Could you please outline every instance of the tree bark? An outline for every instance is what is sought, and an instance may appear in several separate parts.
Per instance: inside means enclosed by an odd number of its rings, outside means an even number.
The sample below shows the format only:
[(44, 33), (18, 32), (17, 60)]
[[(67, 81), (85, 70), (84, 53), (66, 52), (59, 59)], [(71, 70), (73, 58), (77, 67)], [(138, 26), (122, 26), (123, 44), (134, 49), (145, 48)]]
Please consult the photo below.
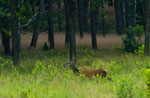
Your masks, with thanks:
[(20, 21), (20, 17), (18, 17), (18, 51), (20, 54), (21, 50), (21, 28)]
[(82, 9), (83, 4), (83, 0), (77, 0), (78, 9), (78, 13), (79, 25), (80, 36), (82, 39), (83, 35), (83, 24), (84, 26), (83, 21), (83, 13), (82, 15), (83, 11), (83, 7)]
[(73, 17), (71, 17), (73, 21), (73, 26), (75, 32), (77, 28), (76, 27), (76, 22), (77, 10), (77, 6), (76, 2), (77, 4), (76, 0), (72, 0), (68, 2), (70, 2), (70, 12), (72, 16)]
[(96, 9), (93, 2), (95, 1), (90, 0), (90, 17), (91, 25), (90, 23), (91, 27), (91, 31), (92, 43), (92, 47), (93, 49), (97, 49), (97, 41), (96, 37), (97, 31), (97, 10), (96, 12), (97, 8)]
[(36, 46), (36, 42), (37, 44), (38, 37), (40, 30), (40, 26), (42, 18), (44, 7), (44, 0), (40, 0), (40, 4), (38, 13), (35, 25), (33, 34), (32, 39), (30, 46), (31, 48), (35, 48)]
[(7, 34), (9, 32), (5, 33), (7, 32), (2, 32), (2, 41), (4, 48), (4, 52), (6, 55), (10, 55), (10, 36), (11, 35)]
[(84, 26), (83, 24), (83, 30), (84, 32), (88, 32), (89, 28), (88, 30), (88, 10), (89, 4), (89, 0), (83, 0), (83, 22)]
[(104, 37), (106, 32), (105, 27), (105, 9), (104, 4), (105, 6), (105, 0), (102, 0), (102, 12), (103, 10), (102, 17), (102, 29), (103, 35)]
[(69, 25), (68, 22), (68, 18), (66, 17), (65, 21), (66, 19), (65, 29), (65, 47), (69, 47), (70, 42), (69, 37), (69, 35), (70, 29), (68, 25)]
[(117, 34), (120, 35), (124, 33), (125, 33), (125, 5), (124, 0), (114, 0), (115, 6), (115, 10), (116, 22), (116, 26)]
[(134, 27), (136, 24), (136, 0), (125, 0), (125, 8), (126, 22), (126, 26), (127, 28), (132, 27)]
[(149, 48), (150, 34), (150, 0), (145, 0), (144, 3), (144, 13), (145, 27), (145, 51), (144, 52), (146, 56), (149, 56)]
[(68, 25), (70, 29), (69, 35), (70, 41), (70, 60), (72, 60), (76, 61), (76, 47), (75, 34), (74, 21), (73, 17), (74, 19), (73, 15), (74, 17), (74, 14), (72, 10), (72, 6), (74, 2), (71, 0), (64, 0), (65, 8), (66, 12), (66, 16), (68, 19)]
[(61, 32), (63, 28), (62, 26), (62, 22), (61, 9), (61, 0), (57, 0), (57, 4), (58, 8), (57, 7), (58, 11), (57, 10), (58, 14), (58, 31)]
[(108, 0), (108, 4), (109, 6), (113, 6), (113, 0)]
[(55, 46), (54, 41), (54, 37), (53, 24), (53, 18), (52, 13), (53, 15), (52, 10), (52, 1), (51, 0), (47, 0), (47, 4), (48, 4), (46, 7), (47, 11), (47, 15), (48, 29), (48, 40), (50, 44), (50, 49), (54, 49)]
[(67, 7), (68, 8), (66, 3), (65, 2), (64, 0), (65, 13), (65, 47), (69, 47), (70, 41), (69, 35), (70, 31), (69, 22), (67, 15), (68, 15), (67, 9), (68, 11)]
[(18, 20), (16, 14), (17, 0), (11, 0), (11, 10), (12, 24), (12, 51), (13, 59), (13, 63), (16, 67), (19, 63), (19, 58), (18, 43)]
[(137, 17), (136, 21), (137, 19), (136, 23), (140, 25), (143, 25), (144, 27), (144, 15), (142, 14), (144, 14), (143, 10), (144, 12), (143, 3), (144, 3), (143, 0), (137, 0), (136, 7), (136, 12), (137, 16), (136, 19)]
[[(132, 27), (136, 26), (136, 0), (125, 0), (125, 8), (126, 22), (126, 28)], [(132, 33), (128, 33), (127, 31), (127, 35), (129, 37), (127, 38), (134, 39), (133, 36), (133, 34)]]

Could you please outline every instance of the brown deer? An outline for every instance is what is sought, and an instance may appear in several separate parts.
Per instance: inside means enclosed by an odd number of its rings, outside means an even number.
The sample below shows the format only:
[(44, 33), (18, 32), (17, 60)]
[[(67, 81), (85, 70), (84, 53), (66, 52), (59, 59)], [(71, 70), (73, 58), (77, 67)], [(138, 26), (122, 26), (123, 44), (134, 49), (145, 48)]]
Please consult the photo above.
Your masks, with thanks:
[[(96, 68), (92, 69), (86, 69), (78, 70), (75, 66), (74, 62), (72, 61), (70, 61), (70, 62), (64, 65), (64, 67), (70, 67), (75, 74), (77, 75), (82, 74), (91, 79), (93, 76), (97, 76), (98, 75), (102, 77), (103, 78), (107, 76), (107, 71), (101, 68), (95, 69)], [(106, 79), (111, 80), (111, 78), (108, 78)]]

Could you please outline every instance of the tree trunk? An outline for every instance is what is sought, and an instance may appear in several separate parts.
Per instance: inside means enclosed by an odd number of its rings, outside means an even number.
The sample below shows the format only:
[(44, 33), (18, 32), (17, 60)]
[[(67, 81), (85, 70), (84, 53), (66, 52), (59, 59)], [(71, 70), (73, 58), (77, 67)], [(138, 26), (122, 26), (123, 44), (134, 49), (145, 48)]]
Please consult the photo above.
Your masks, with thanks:
[(76, 31), (76, 22), (77, 10), (77, 6), (76, 2), (77, 4), (76, 0), (72, 0), (68, 2), (70, 2), (70, 11), (72, 16), (73, 24), (74, 31)]
[(48, 12), (47, 11), (47, 15), (48, 29), (48, 40), (50, 44), (50, 49), (54, 49), (55, 45), (54, 44), (54, 38), (53, 25), (53, 18), (52, 13), (53, 15), (52, 10), (52, 1), (51, 0), (47, 0), (47, 4), (48, 4), (46, 8)]
[(115, 6), (115, 10), (116, 22), (116, 26), (117, 34), (120, 35), (124, 33), (125, 33), (125, 5), (124, 0), (114, 0)]
[(83, 24), (84, 26), (83, 21), (83, 13), (82, 15), (83, 11), (83, 7), (82, 9), (83, 4), (83, 0), (77, 0), (78, 10), (78, 14), (79, 22), (79, 26), (80, 36), (82, 39), (83, 35)]
[(16, 14), (16, 12), (17, 0), (11, 0), (11, 10), (12, 24), (12, 51), (13, 59), (13, 63), (16, 67), (19, 63), (19, 59), (18, 44), (18, 20)]
[(143, 10), (144, 12), (143, 4), (143, 0), (137, 0), (136, 7), (136, 12), (137, 16), (136, 19), (137, 17), (136, 21), (137, 19), (136, 23), (140, 25), (143, 25), (144, 27), (144, 15), (142, 14), (144, 14)]
[(70, 40), (69, 35), (70, 31), (69, 22), (67, 15), (68, 15), (67, 11), (67, 7), (65, 6), (67, 6), (64, 0), (65, 13), (65, 47), (69, 47), (70, 42), (69, 38)]
[(70, 60), (72, 60), (76, 61), (76, 47), (75, 34), (74, 21), (73, 17), (74, 19), (73, 15), (74, 17), (74, 14), (72, 10), (73, 1), (71, 0), (64, 0), (65, 8), (66, 12), (66, 16), (68, 19), (68, 25), (70, 29), (69, 35), (70, 41)]
[(58, 31), (61, 32), (63, 28), (62, 26), (62, 24), (63, 26), (62, 21), (61, 8), (61, 0), (57, 0), (57, 4), (58, 8), (57, 7), (58, 11), (57, 10), (58, 14)]
[(102, 29), (103, 35), (104, 37), (106, 32), (105, 29), (105, 9), (104, 4), (105, 6), (105, 0), (102, 0), (102, 12), (103, 10), (102, 15)]
[(83, 30), (84, 32), (88, 32), (89, 28), (88, 30), (88, 10), (89, 4), (89, 0), (83, 0), (83, 13), (82, 11), (83, 15), (83, 22), (84, 26), (83, 24)]
[(2, 41), (4, 48), (4, 52), (6, 55), (10, 55), (10, 36), (7, 31), (7, 34), (6, 32), (2, 32)]
[(20, 22), (20, 17), (18, 17), (18, 51), (20, 54), (21, 50), (21, 30), (20, 25), (21, 27)]
[(109, 6), (113, 6), (113, 0), (108, 0), (108, 4)]
[(150, 34), (150, 0), (145, 0), (144, 3), (144, 13), (145, 27), (145, 50), (144, 53), (145, 51), (145, 55), (149, 56), (149, 48)]
[(4, 34), (5, 33), (1, 31), (2, 40), (2, 44), (4, 47), (5, 41), (4, 38), (5, 40)]
[[(132, 27), (136, 26), (136, 0), (125, 0), (125, 8), (126, 22), (126, 28)], [(133, 34), (127, 32), (127, 34), (128, 38), (133, 39), (134, 39), (133, 36)]]
[(65, 47), (69, 47), (70, 42), (69, 37), (70, 27), (69, 29), (68, 22), (68, 18), (66, 17), (65, 32)]
[[(121, 28), (122, 32), (121, 30), (122, 33), (120, 34), (124, 34), (125, 33), (126, 25), (125, 11), (125, 0), (121, 0), (120, 5), (120, 9), (121, 17), (121, 21), (122, 25), (121, 23)], [(135, 18), (136, 18), (136, 17), (135, 16)]]
[(30, 46), (31, 48), (35, 48), (36, 46), (36, 42), (37, 44), (38, 37), (40, 30), (40, 26), (42, 18), (44, 7), (44, 0), (40, 0), (40, 4), (38, 13), (35, 25), (33, 34), (32, 39)]
[(136, 24), (136, 0), (125, 0), (125, 8), (126, 22), (126, 26), (127, 28), (132, 27), (134, 27)]
[(93, 3), (95, 1), (90, 0), (90, 15), (91, 27), (91, 31), (92, 43), (92, 47), (93, 49), (97, 49), (97, 42), (96, 38), (97, 30), (97, 11), (96, 13), (97, 7), (96, 9)]

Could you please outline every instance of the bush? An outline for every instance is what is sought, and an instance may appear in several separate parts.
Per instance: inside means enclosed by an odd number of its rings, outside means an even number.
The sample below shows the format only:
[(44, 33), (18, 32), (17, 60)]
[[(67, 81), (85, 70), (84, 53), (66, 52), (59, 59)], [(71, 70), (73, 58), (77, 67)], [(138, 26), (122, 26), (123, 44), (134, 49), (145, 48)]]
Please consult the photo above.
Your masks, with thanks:
[(134, 91), (133, 93), (134, 89), (134, 85), (135, 83), (132, 78), (134, 77), (130, 76), (129, 78), (129, 75), (123, 75), (125, 76), (121, 77), (115, 85), (115, 89), (116, 93), (117, 94), (119, 98), (132, 98), (134, 95)]
[[(144, 55), (144, 50), (145, 48), (144, 44), (142, 45), (138, 48), (138, 51), (136, 51), (137, 54)], [(150, 52), (150, 49), (149, 50)], [(150, 53), (149, 54), (150, 56)]]
[(132, 52), (132, 53), (136, 51), (138, 51), (139, 47), (142, 45), (141, 40), (142, 35), (144, 34), (144, 30), (143, 26), (136, 25), (135, 27), (128, 27), (130, 28), (126, 29), (127, 35), (124, 37), (123, 37), (122, 41), (123, 39), (124, 48), (126, 52)]
[(48, 51), (49, 49), (47, 43), (45, 41), (43, 48), (44, 51)]
[(137, 54), (144, 55), (144, 45), (141, 45), (138, 50), (139, 51), (136, 51)]
[(123, 38), (124, 48), (126, 52), (132, 52), (132, 53), (136, 51), (138, 51), (138, 49), (141, 45), (142, 44), (133, 39), (131, 39), (126, 36), (126, 37)]
[(11, 60), (4, 60), (1, 56), (0, 58), (0, 73), (3, 71), (7, 72), (5, 71), (7, 70), (8, 71), (12, 71), (14, 67), (13, 68), (13, 64)]
[(37, 61), (33, 70), (32, 69), (32, 74), (40, 74), (46, 71), (46, 67), (45, 64), (41, 63), (43, 62), (38, 61), (38, 63)]
[(150, 96), (150, 69), (146, 69), (145, 72), (145, 77), (147, 88), (147, 96)]

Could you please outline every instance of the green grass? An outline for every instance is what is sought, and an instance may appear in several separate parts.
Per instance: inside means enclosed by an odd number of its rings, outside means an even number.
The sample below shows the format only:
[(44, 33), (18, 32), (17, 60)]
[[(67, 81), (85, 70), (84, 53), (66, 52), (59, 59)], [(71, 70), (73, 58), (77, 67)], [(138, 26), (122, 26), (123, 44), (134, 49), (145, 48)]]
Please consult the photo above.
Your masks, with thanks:
[[(90, 48), (84, 47), (77, 47), (77, 62), (76, 66), (80, 69), (89, 68), (105, 68), (108, 72), (108, 76), (112, 78), (112, 82), (107, 80), (100, 77), (94, 78), (90, 80), (83, 76), (77, 76), (68, 68), (63, 68), (63, 65), (68, 62), (69, 58), (68, 50), (64, 49), (60, 49), (52, 50), (45, 52), (39, 49), (32, 51), (26, 51), (21, 54), (20, 63), (20, 67), (16, 69), (16, 68), (12, 67), (12, 61), (6, 61), (0, 60), (0, 98), (118, 98), (116, 97), (123, 98), (146, 98), (146, 86), (144, 77), (144, 73), (145, 69), (150, 68), (150, 58), (142, 56), (123, 53), (123, 52), (117, 49), (114, 50), (100, 49), (96, 51)], [(4, 58), (8, 58), (10, 57), (2, 56)]]

